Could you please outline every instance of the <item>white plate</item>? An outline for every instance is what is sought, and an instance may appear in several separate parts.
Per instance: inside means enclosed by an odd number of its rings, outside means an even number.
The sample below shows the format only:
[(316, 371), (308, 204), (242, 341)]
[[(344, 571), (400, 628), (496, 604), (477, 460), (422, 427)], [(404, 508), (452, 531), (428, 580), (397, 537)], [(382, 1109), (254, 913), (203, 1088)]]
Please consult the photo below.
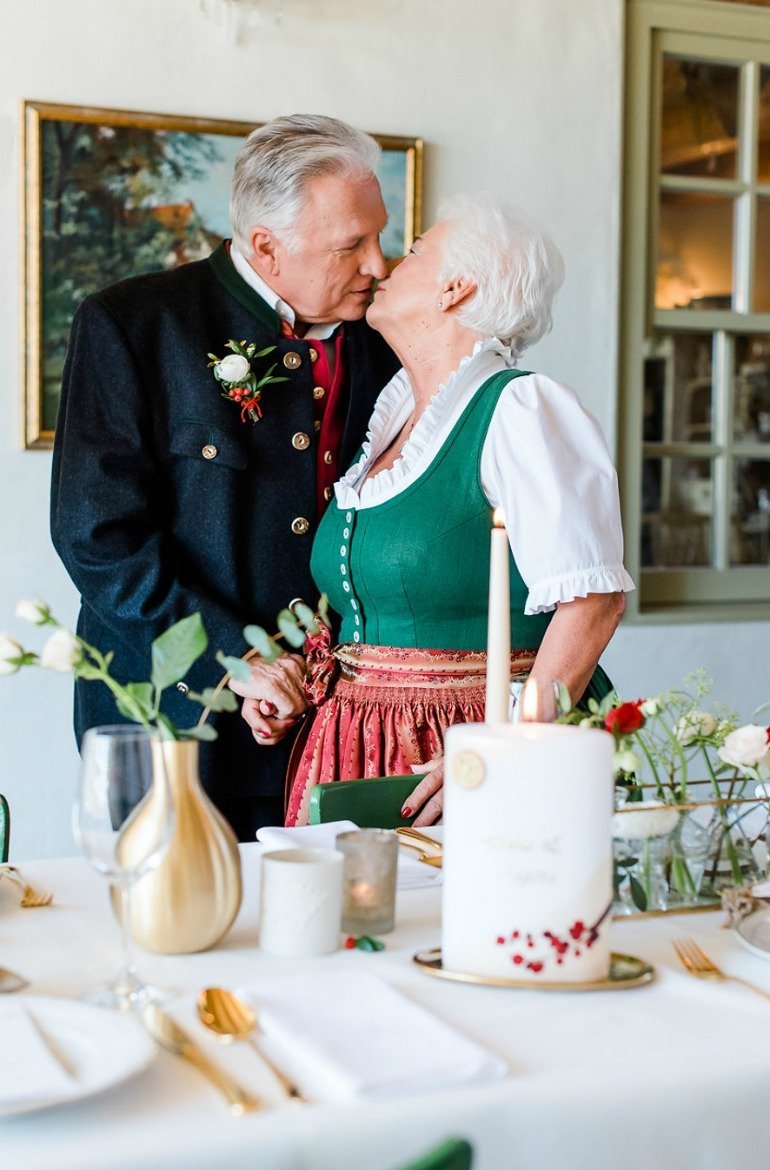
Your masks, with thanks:
[[(0, 1116), (39, 1110), (88, 1097), (103, 1092), (146, 1069), (157, 1055), (156, 1045), (135, 1017), (73, 1000), (42, 996), (16, 996), (17, 1001), (28, 1005), (37, 1022), (75, 1074), (70, 1092), (56, 1097), (20, 1102), (9, 1105), (0, 1102)], [(8, 1059), (10, 1054), (3, 1054), (2, 1059)]]
[(770, 960), (770, 909), (765, 908), (756, 911), (739, 921), (735, 928), (735, 932), (742, 943), (753, 953)]

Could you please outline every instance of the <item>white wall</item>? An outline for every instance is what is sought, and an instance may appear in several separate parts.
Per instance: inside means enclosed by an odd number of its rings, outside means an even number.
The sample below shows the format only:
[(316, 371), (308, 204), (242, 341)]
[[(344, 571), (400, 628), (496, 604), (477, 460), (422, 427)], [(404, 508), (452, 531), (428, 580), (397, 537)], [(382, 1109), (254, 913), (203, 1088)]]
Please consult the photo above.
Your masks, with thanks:
[[(622, 37), (622, 0), (416, 0), (267, 0), (268, 16), (237, 46), (192, 0), (4, 0), (0, 9), (0, 295), (0, 534), (0, 626), (21, 631), (11, 615), (18, 596), (40, 593), (62, 617), (74, 620), (77, 600), (51, 548), (47, 534), (48, 454), (19, 451), (19, 101), (22, 97), (67, 103), (261, 121), (282, 113), (309, 110), (340, 116), (376, 132), (423, 136), (426, 141), (426, 218), (442, 197), (458, 189), (486, 187), (506, 192), (547, 223), (564, 252), (569, 276), (559, 299), (555, 331), (527, 361), (576, 386), (613, 440), (616, 419), (617, 285)], [(0, 681), (0, 789), (13, 801), (15, 857), (70, 852), (69, 807), (76, 772), (68, 681), (28, 671), (24, 676)], [(633, 695), (674, 683), (691, 666), (704, 664), (716, 674), (721, 697), (747, 710), (770, 694), (767, 653), (757, 666), (757, 641), (768, 634), (767, 625), (630, 629), (621, 632), (606, 659), (620, 687)]]

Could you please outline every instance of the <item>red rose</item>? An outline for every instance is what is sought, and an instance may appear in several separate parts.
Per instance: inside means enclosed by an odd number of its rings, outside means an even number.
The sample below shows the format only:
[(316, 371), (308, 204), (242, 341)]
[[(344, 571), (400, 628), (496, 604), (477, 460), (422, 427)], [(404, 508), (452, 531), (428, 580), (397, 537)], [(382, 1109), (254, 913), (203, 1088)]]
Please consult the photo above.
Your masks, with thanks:
[(640, 729), (646, 723), (641, 708), (643, 700), (637, 700), (623, 703), (609, 712), (605, 718), (604, 725), (607, 730), (616, 734), (625, 735), (632, 733)]

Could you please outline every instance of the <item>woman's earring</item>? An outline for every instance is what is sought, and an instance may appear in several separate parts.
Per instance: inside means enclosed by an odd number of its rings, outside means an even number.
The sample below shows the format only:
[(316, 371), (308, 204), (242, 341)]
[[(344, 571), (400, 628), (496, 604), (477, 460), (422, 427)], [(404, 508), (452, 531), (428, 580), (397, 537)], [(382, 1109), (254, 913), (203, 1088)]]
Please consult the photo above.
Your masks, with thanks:
[(440, 309), (444, 308), (444, 304), (443, 299), (439, 299), (437, 303), (437, 307)]

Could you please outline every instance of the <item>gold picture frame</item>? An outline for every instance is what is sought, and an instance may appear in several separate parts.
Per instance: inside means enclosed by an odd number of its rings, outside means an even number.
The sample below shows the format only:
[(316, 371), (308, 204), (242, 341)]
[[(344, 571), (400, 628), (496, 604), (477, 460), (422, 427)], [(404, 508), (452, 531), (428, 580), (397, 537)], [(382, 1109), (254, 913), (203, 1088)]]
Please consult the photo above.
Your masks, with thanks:
[[(173, 267), (208, 254), (226, 232), (231, 165), (243, 138), (261, 123), (224, 120), (24, 101), (21, 110), (23, 151), (22, 294), (23, 425), (22, 444), (25, 449), (50, 449), (53, 445), (55, 421), (68, 330), (75, 308), (86, 295), (132, 274)], [(404, 253), (422, 228), (423, 141), (417, 138), (373, 134), (383, 151), (379, 176), (391, 220), (382, 242), (388, 259)]]

